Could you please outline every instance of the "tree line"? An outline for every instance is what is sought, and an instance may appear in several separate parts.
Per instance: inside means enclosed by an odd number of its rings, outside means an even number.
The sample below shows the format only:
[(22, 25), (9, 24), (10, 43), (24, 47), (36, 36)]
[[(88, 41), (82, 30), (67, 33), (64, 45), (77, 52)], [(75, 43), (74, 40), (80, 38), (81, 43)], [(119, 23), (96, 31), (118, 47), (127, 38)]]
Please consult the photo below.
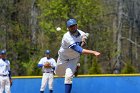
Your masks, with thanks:
[[(12, 75), (41, 75), (41, 70), (37, 66), (38, 61), (44, 56), (44, 52), (46, 49), (50, 49), (52, 53), (51, 56), (57, 60), (58, 52), (63, 34), (67, 31), (66, 25), (66, 21), (70, 18), (74, 18), (78, 21), (78, 25), (79, 29), (83, 30), (84, 32), (89, 33), (89, 38), (88, 36), (86, 48), (99, 51), (101, 52), (101, 56), (98, 59), (93, 56), (89, 55), (82, 55), (80, 60), (81, 66), (79, 74), (89, 74), (112, 73), (139, 73), (140, 69), (140, 24), (140, 1), (138, 0), (75, 0), (77, 1), (69, 0), (0, 0), (0, 45), (0, 49), (7, 49), (7, 56), (11, 63)], [(60, 31), (56, 31), (57, 26), (63, 29)]]

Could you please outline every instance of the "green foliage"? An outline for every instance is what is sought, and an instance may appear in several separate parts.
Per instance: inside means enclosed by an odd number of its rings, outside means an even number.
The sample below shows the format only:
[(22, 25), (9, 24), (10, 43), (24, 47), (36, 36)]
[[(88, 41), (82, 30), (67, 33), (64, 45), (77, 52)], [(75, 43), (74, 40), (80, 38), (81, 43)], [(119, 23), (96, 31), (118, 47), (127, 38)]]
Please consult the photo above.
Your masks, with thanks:
[(25, 67), (25, 71), (26, 75), (41, 75), (42, 73), (42, 72), (41, 68), (37, 68), (39, 67), (37, 66), (40, 59), (39, 57), (34, 58), (36, 57), (32, 57), (31, 56), (30, 61), (26, 62), (22, 62), (22, 65), (24, 69)]
[(23, 62), (22, 66), (23, 64), (23, 66), (26, 70), (25, 71), (26, 75), (41, 75), (41, 68), (40, 70), (37, 66), (38, 63), (36, 62), (30, 61), (27, 63), (28, 62)]
[[(92, 63), (90, 61), (95, 58), (92, 56), (81, 56), (80, 63), (81, 63), (80, 74), (87, 74), (89, 67), (89, 74), (97, 74), (102, 73), (101, 69), (104, 69), (101, 65), (106, 67), (105, 68), (104, 72), (110, 73), (112, 63), (110, 62), (114, 61), (117, 54), (120, 54), (120, 51), (116, 51), (116, 47), (117, 47), (115, 39), (117, 38), (117, 31), (117, 18), (116, 13), (117, 6), (116, 8), (117, 0), (113, 1), (109, 0), (110, 1), (100, 0), (34, 0), (0, 0), (0, 21), (1, 19), (0, 26), (0, 49), (6, 49), (8, 52), (8, 58), (11, 62), (11, 66), (13, 75), (40, 75), (41, 73), (40, 69), (36, 67), (39, 60), (38, 60), (42, 55), (46, 49), (51, 49), (53, 58), (57, 59), (57, 52), (58, 52), (63, 34), (67, 31), (66, 24), (67, 19), (71, 18), (75, 18), (78, 22), (78, 27), (85, 32), (89, 32), (89, 37), (87, 40), (87, 46), (86, 48), (94, 50), (101, 52), (102, 56), (99, 60), (95, 59)], [(135, 68), (129, 63), (125, 65), (121, 73), (135, 73)], [(122, 34), (127, 37), (128, 31), (129, 23), (124, 23), (128, 25), (127, 29), (122, 23), (123, 28), (122, 31), (124, 31)], [(128, 53), (125, 41), (124, 42), (124, 47), (121, 52), (125, 57), (126, 54), (122, 51), (126, 51)], [(57, 26), (63, 29), (60, 31), (56, 31)], [(136, 50), (135, 48), (133, 55)], [(129, 3), (126, 0), (125, 2)], [(32, 38), (34, 35), (34, 39)], [(127, 20), (124, 21), (127, 22)], [(138, 28), (134, 29), (135, 30)]]
[[(52, 55), (53, 57), (57, 55), (57, 52), (60, 46), (62, 37), (63, 35), (67, 30), (66, 31), (65, 21), (67, 18), (67, 11), (68, 13), (67, 5), (64, 3), (67, 3), (63, 0), (57, 0), (57, 3), (56, 0), (38, 0), (37, 3), (38, 8), (39, 8), (41, 13), (40, 14), (38, 17), (39, 23), (40, 28), (41, 28), (37, 35), (38, 39), (39, 40), (38, 45), (42, 45), (37, 47), (39, 47), (39, 49), (40, 49), (44, 51), (44, 50), (49, 49), (54, 53)], [(56, 31), (57, 26), (58, 27), (61, 27), (62, 30), (60, 31)]]
[(90, 67), (89, 72), (89, 74), (101, 74), (102, 72), (101, 73), (101, 68), (97, 61), (97, 59), (95, 59), (92, 64), (92, 67)]
[[(53, 48), (49, 46), (52, 46), (56, 48), (54, 51), (58, 51), (58, 49), (59, 49), (62, 36), (66, 31), (66, 20), (70, 18), (76, 18), (78, 22), (79, 29), (80, 29), (91, 34), (95, 34), (96, 36), (98, 34), (97, 38), (104, 34), (100, 33), (102, 32), (98, 32), (99, 31), (93, 26), (101, 24), (102, 20), (100, 17), (102, 14), (102, 10), (101, 1), (99, 0), (77, 0), (75, 1), (71, 0), (65, 1), (67, 0), (57, 0), (57, 3), (56, 0), (50, 0), (52, 1), (44, 0), (38, 0), (38, 6), (41, 10), (41, 14), (38, 18), (40, 19), (40, 22), (39, 23), (44, 35), (44, 38), (45, 36), (47, 40), (43, 40), (45, 41), (47, 46), (44, 45), (45, 49), (47, 47), (51, 49)], [(88, 47), (92, 49), (93, 49), (93, 42), (97, 42), (96, 45), (94, 48), (95, 50), (98, 46), (99, 41), (97, 40), (98, 39), (94, 40), (92, 35), (89, 38), (91, 41), (88, 42)], [(57, 26), (60, 26), (62, 29), (62, 31), (58, 32), (55, 30)], [(89, 68), (84, 63), (82, 63), (82, 64), (84, 68)], [(85, 72), (87, 72), (83, 70), (85, 69), (80, 69), (80, 73)], [(102, 38), (99, 43), (104, 45), (102, 42)], [(92, 59), (93, 58), (89, 59), (92, 60)], [(83, 59), (79, 60), (82, 61), (82, 60)], [(109, 36), (108, 34), (107, 36)], [(106, 33), (107, 35), (107, 32)], [(53, 38), (54, 37), (56, 38)]]
[(131, 74), (136, 73), (136, 68), (129, 62), (127, 63), (126, 63), (124, 67), (121, 71), (121, 73), (126, 74)]
[[(21, 1), (21, 0), (14, 3), (11, 0), (10, 2), (7, 0), (3, 1), (1, 0), (0, 6), (1, 8), (0, 10), (2, 14), (1, 17), (1, 23), (3, 23), (5, 27), (4, 28), (0, 28), (0, 35), (1, 37), (0, 48), (6, 48), (9, 52), (8, 56), (12, 63), (12, 69), (14, 73), (14, 75), (18, 75), (22, 74), (33, 75), (37, 74), (39, 69), (35, 69), (37, 64), (35, 60), (39, 56), (41, 56), (44, 51), (44, 50), (49, 49), (53, 52), (52, 57), (56, 57), (54, 58), (57, 59), (57, 52), (58, 52), (63, 34), (67, 31), (66, 28), (66, 20), (70, 18), (76, 18), (78, 22), (79, 29), (80, 29), (86, 32), (90, 33), (90, 37), (89, 37), (87, 45), (88, 45), (88, 48), (98, 50), (100, 49), (101, 51), (106, 50), (106, 47), (111, 45), (110, 43), (108, 44), (106, 42), (109, 40), (105, 37), (111, 36), (109, 32), (110, 31), (104, 32), (107, 30), (102, 31), (104, 28), (101, 27), (100, 24), (103, 24), (103, 19), (101, 18), (103, 9), (101, 4), (101, 0), (74, 0), (76, 1), (70, 0), (37, 0), (34, 2), (30, 0), (25, 0)], [(36, 39), (35, 37), (36, 44), (33, 44), (32, 39), (32, 33), (33, 35), (31, 24), (29, 24), (31, 20), (30, 20), (32, 16), (31, 9), (31, 8), (35, 8), (34, 12), (38, 13), (37, 20), (39, 26), (38, 29), (35, 29), (35, 33)], [(88, 68), (89, 64), (82, 63), (82, 64), (84, 68), (80, 70), (81, 75), (83, 72), (86, 73)], [(61, 27), (62, 29), (60, 32), (56, 31), (56, 27)], [(88, 57), (87, 60), (93, 60), (93, 57)], [(83, 61), (85, 59), (83, 58), (80, 60)], [(36, 71), (37, 73), (33, 73), (33, 71)], [(105, 43), (107, 44), (107, 46), (105, 46), (104, 42)], [(36, 58), (33, 61), (32, 58)], [(101, 31), (103, 32), (99, 32), (99, 30)], [(93, 40), (93, 36), (94, 34), (94, 38)], [(21, 69), (18, 71), (16, 70)], [(24, 73), (19, 73), (22, 72)]]
[[(62, 1), (64, 0), (57, 0), (57, 3), (56, 0), (50, 0), (52, 1), (44, 0), (46, 1), (42, 0), (38, 0), (38, 5), (41, 10), (41, 14), (38, 18), (42, 21), (40, 21), (40, 25), (45, 32), (46, 30), (46, 33), (48, 36), (53, 32), (57, 33), (56, 32), (56, 27), (60, 26), (62, 29), (65, 25), (65, 24), (63, 20), (66, 20), (67, 18), (67, 5), (66, 7), (65, 2)], [(60, 32), (63, 32), (63, 28), (62, 31)]]

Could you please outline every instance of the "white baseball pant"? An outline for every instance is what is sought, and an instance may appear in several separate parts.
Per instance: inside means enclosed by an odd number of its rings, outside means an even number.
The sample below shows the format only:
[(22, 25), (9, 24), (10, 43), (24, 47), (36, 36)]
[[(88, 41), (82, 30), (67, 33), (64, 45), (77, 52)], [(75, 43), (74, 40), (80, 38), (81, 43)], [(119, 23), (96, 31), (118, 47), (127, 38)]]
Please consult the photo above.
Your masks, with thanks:
[(4, 93), (3, 92), (5, 89), (5, 93), (10, 93), (10, 83), (9, 76), (0, 76), (0, 93)]
[(41, 86), (40, 91), (44, 91), (46, 87), (47, 83), (48, 83), (49, 90), (53, 90), (53, 81), (54, 77), (53, 73), (43, 73)]
[(63, 77), (65, 74), (65, 79), (64, 83), (67, 84), (72, 84), (73, 75), (74, 75), (77, 65), (78, 61), (79, 61), (79, 57), (77, 58), (76, 58), (69, 60), (66, 61), (59, 58), (57, 60), (57, 64), (55, 72), (56, 74), (57, 75), (61, 77)]

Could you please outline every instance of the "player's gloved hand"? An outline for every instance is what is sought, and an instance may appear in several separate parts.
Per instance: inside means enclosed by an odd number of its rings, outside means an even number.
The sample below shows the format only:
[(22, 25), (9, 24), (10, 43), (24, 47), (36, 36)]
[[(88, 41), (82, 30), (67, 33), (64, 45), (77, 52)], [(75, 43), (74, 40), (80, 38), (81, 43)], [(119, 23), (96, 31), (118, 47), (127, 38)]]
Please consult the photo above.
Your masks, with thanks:
[(44, 65), (45, 68), (51, 68), (51, 64), (48, 62), (47, 61)]

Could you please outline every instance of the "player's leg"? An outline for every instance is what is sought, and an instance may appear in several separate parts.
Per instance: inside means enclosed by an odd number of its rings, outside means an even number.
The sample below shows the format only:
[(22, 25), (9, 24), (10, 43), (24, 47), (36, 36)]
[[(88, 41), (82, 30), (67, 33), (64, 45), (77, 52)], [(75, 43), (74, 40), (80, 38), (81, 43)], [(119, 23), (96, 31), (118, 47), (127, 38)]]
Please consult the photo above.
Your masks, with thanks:
[(45, 88), (46, 88), (48, 77), (48, 73), (43, 73), (41, 85), (40, 89), (40, 93), (44, 93)]
[(48, 84), (50, 93), (53, 93), (53, 81), (54, 77), (52, 72), (49, 76)]
[(6, 77), (5, 78), (5, 93), (10, 93), (10, 81), (8, 76)]
[(0, 76), (0, 93), (3, 93), (4, 89), (4, 83), (3, 76)]
[(72, 80), (76, 69), (77, 63), (79, 60), (79, 58), (75, 58), (77, 59), (69, 60), (71, 61), (67, 62), (67, 66), (65, 74), (65, 93), (71, 93), (72, 85)]
[(80, 63), (77, 63), (76, 69), (74, 75), (76, 78), (78, 76), (78, 72), (80, 67)]
[(66, 66), (66, 62), (65, 61), (60, 59), (59, 57), (57, 60), (56, 70), (55, 68), (55, 74), (60, 77), (64, 76), (65, 74)]
[(72, 82), (73, 74), (71, 69), (69, 68), (66, 69), (65, 79), (64, 84), (65, 82), (65, 93), (70, 93), (72, 88)]

